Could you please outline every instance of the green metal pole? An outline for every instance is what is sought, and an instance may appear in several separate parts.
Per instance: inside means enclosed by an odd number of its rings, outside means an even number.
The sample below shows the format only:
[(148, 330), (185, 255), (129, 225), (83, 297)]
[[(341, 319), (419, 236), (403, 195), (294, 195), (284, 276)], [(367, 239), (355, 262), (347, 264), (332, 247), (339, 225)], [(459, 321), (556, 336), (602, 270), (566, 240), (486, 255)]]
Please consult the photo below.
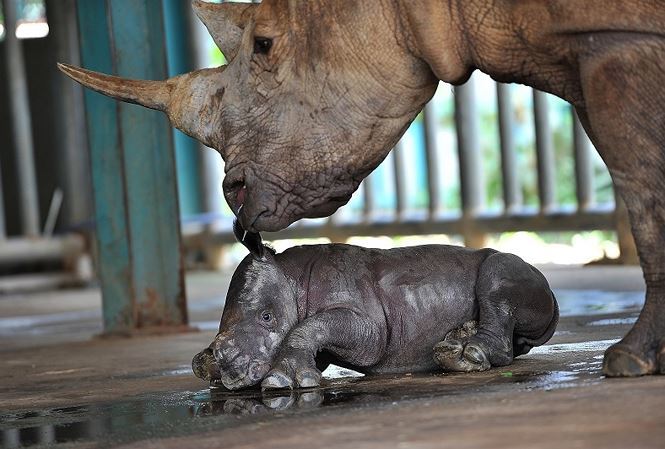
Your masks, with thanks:
[[(173, 142), (168, 122), (162, 114), (132, 105), (116, 102), (87, 90), (86, 104), (99, 254), (99, 268), (103, 297), (104, 331), (109, 334), (130, 334), (142, 331), (161, 332), (169, 328), (186, 328), (187, 316), (180, 234), (177, 189)], [(162, 3), (158, 0), (109, 0), (101, 1), (77, 0), (82, 62), (86, 68), (128, 77), (147, 79), (165, 79), (167, 74)]]

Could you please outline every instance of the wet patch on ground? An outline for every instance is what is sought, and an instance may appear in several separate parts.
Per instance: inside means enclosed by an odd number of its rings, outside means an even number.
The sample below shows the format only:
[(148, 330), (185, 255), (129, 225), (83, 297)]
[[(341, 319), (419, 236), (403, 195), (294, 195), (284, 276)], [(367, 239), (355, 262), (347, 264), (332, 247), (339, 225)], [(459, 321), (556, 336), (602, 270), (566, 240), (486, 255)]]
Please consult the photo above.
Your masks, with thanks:
[(546, 390), (576, 387), (600, 381), (601, 376), (596, 365), (580, 365), (569, 371), (523, 371), (527, 366), (517, 365), (486, 373), (356, 377), (333, 378), (322, 388), (294, 391), (262, 393), (258, 390), (231, 392), (215, 388), (191, 392), (157, 394), (147, 395), (128, 400), (40, 410), (18, 411), (0, 416), (0, 434), (3, 448), (37, 447), (73, 443), (95, 442), (99, 444), (121, 444), (144, 439), (187, 435), (228, 428), (263, 419), (284, 419), (303, 413), (311, 414), (333, 409), (337, 410), (365, 408), (379, 409), (400, 403), (472, 394), (488, 394), (508, 391)]

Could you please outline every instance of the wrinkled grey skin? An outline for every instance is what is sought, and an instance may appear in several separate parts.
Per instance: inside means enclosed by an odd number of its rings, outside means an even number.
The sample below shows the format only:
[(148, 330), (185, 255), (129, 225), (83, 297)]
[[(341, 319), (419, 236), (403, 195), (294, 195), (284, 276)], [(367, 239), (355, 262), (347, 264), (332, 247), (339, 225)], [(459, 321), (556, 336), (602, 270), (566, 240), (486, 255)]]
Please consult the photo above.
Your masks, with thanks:
[(558, 319), (558, 307), (546, 280), (539, 271), (516, 256), (488, 249), (474, 250), (452, 246), (434, 245), (388, 250), (370, 249), (340, 244), (295, 247), (275, 256), (267, 250), (261, 257), (247, 256), (237, 269), (231, 282), (218, 334), (210, 346), (193, 358), (193, 369), (197, 376), (209, 380), (220, 380), (226, 388), (234, 390), (261, 383), (263, 389), (319, 386), (322, 368), (331, 363), (369, 374), (444, 371), (478, 371), (510, 364), (515, 356), (526, 353), (534, 346), (542, 344), (552, 336)]

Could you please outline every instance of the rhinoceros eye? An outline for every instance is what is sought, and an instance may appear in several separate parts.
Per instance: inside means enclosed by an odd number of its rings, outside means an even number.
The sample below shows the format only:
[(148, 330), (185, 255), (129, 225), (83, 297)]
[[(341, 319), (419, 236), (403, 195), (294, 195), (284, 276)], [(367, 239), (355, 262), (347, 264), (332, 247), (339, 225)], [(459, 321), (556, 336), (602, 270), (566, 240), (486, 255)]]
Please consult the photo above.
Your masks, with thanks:
[(261, 318), (263, 322), (268, 323), (272, 322), (273, 318), (273, 317), (272, 313), (265, 311), (261, 314)]
[(268, 54), (272, 46), (272, 39), (268, 38), (260, 37), (256, 37), (254, 41), (254, 54)]

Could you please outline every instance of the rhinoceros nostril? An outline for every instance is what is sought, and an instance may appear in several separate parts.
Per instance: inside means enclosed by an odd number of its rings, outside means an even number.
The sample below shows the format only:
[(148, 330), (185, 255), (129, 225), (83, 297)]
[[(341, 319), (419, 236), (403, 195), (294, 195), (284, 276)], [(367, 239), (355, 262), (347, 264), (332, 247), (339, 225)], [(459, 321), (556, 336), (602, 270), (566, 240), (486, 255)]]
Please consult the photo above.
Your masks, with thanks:
[(235, 213), (239, 214), (245, 202), (247, 189), (246, 184), (242, 181), (233, 181), (231, 182), (225, 182), (223, 186), (224, 193), (228, 203)]
[(239, 204), (239, 210), (241, 209), (244, 204), (246, 195), (247, 187), (243, 185), (237, 192), (236, 196), (237, 204)]

